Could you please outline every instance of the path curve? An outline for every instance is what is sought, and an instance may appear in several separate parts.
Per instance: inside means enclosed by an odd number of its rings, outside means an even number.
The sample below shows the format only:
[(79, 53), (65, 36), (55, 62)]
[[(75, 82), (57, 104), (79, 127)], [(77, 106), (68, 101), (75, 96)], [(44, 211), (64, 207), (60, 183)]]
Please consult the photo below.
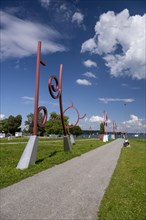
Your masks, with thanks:
[(106, 188), (108, 186), (109, 182), (117, 163), (120, 154), (123, 141), (122, 139), (118, 139), (105, 145), (66, 162), (39, 173), (20, 182), (6, 188), (0, 190), (1, 198), (1, 220), (36, 220), (85, 220), (97, 220), (97, 211)]

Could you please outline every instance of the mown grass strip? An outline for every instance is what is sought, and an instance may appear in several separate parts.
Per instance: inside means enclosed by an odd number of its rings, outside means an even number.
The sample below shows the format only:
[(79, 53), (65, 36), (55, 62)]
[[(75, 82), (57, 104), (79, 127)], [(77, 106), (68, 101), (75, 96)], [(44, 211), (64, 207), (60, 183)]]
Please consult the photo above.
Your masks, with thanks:
[(1, 155), (0, 154), (1, 161), (0, 166), (1, 164), (0, 181), (0, 188), (3, 188), (19, 181), (51, 167), (57, 164), (63, 163), (64, 162), (74, 157), (79, 156), (84, 153), (94, 149), (104, 144), (103, 143), (103, 142), (99, 140), (95, 139), (76, 139), (76, 145), (73, 145), (73, 150), (70, 152), (64, 152), (63, 147), (63, 139), (50, 140), (50, 138), (47, 142), (43, 142), (40, 138), (39, 143), (37, 155), (37, 160), (35, 165), (31, 166), (27, 169), (23, 170), (16, 169), (16, 167), (24, 149), (26, 145), (25, 143), (12, 145), (8, 143), (6, 144), (0, 145), (0, 149)]
[(116, 168), (109, 185), (106, 191), (100, 207), (97, 219), (102, 220), (145, 220), (146, 218), (146, 140), (142, 139), (134, 140), (130, 139), (131, 148), (122, 148), (121, 155)]
[[(24, 143), (28, 142), (29, 138), (30, 137), (23, 137), (19, 138), (15, 137), (11, 137), (9, 138), (11, 139), (7, 138), (0, 139), (0, 144), (7, 143), (20, 143), (23, 142), (21, 143), (26, 142)], [(46, 141), (53, 141), (54, 139), (54, 141), (58, 140), (62, 140), (62, 138), (53, 138), (43, 137), (39, 137), (39, 141), (41, 142)]]

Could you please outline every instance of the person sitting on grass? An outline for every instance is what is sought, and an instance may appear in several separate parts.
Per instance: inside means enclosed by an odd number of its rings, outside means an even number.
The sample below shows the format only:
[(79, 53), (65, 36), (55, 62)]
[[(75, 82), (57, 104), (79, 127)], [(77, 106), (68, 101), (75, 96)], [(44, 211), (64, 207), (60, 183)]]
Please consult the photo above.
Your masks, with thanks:
[(123, 147), (130, 147), (130, 142), (129, 144), (128, 139), (125, 139), (123, 145)]

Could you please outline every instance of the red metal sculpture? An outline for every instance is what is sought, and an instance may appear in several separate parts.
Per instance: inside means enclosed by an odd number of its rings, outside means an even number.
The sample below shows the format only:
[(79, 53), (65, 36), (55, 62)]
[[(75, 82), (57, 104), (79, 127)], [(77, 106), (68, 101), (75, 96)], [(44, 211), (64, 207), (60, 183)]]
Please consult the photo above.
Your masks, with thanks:
[[(69, 128), (76, 126), (80, 119), (84, 118), (86, 114), (82, 117), (81, 118), (77, 109), (74, 105), (72, 101), (69, 102), (71, 102), (71, 106), (70, 106), (63, 111), (62, 98), (62, 71), (63, 65), (61, 64), (60, 66), (59, 79), (55, 76), (54, 75), (49, 78), (48, 82), (48, 86), (50, 94), (53, 97), (51, 98), (58, 99), (59, 97), (59, 102), (61, 119), (64, 135), (64, 137), (67, 137), (67, 141), (69, 144), (68, 134), (69, 136)], [(36, 81), (35, 92), (34, 111), (34, 120), (33, 135), (37, 136), (37, 127), (44, 127), (45, 123), (46, 123), (48, 114), (45, 106), (42, 106), (38, 107), (39, 95), (39, 90), (40, 72), (40, 64), (44, 65), (45, 67), (45, 63), (41, 60), (41, 43), (39, 40), (38, 45), (37, 55), (36, 70)], [(77, 119), (74, 125), (65, 125), (64, 119), (64, 115), (67, 110), (71, 109), (72, 107), (77, 113)], [(40, 113), (43, 109), (44, 114), (43, 115), (43, 121), (41, 124), (38, 120), (39, 111)]]
[[(42, 61), (41, 60), (41, 43), (39, 40), (38, 45), (37, 55), (36, 70), (36, 81), (35, 92), (34, 109), (34, 120), (33, 135), (37, 135), (37, 126), (41, 127), (45, 127), (44, 126), (47, 120), (47, 110), (45, 106), (38, 107), (39, 95), (39, 89), (40, 73), (40, 65), (41, 63), (44, 67), (45, 65), (46, 64)], [(42, 111), (44, 111), (44, 115), (42, 124), (41, 125), (38, 121), (38, 115), (40, 111), (44, 110)]]
[(71, 109), (71, 108), (75, 110), (77, 114), (77, 119), (75, 123), (73, 124), (75, 125), (65, 125), (66, 129), (68, 130), (70, 128), (74, 127), (78, 124), (79, 120), (84, 118), (86, 115), (85, 113), (81, 118), (79, 112), (75, 106), (74, 105), (72, 101), (70, 99), (69, 101), (71, 102), (71, 106), (70, 106), (64, 110), (63, 115), (64, 115), (67, 110)]
[[(86, 114), (82, 117), (81, 118), (77, 109), (74, 105), (72, 101), (70, 99), (71, 105), (72, 106), (70, 106), (63, 111), (62, 98), (62, 72), (63, 66), (61, 63), (60, 68), (59, 77), (59, 81), (55, 75), (54, 77), (54, 75), (49, 78), (48, 82), (48, 86), (50, 93), (52, 97), (52, 98), (57, 99), (59, 98), (59, 102), (60, 110), (61, 120), (63, 128), (64, 136), (67, 136), (69, 134), (68, 129), (73, 127), (76, 126), (80, 119), (83, 119), (86, 115)], [(64, 115), (67, 110), (71, 109), (72, 107), (77, 113), (77, 119), (75, 123), (73, 124), (75, 125), (65, 125), (64, 120)], [(53, 81), (54, 79), (55, 84), (54, 86)]]
[[(38, 107), (39, 97), (39, 91), (40, 71), (40, 64), (44, 65), (45, 67), (45, 63), (41, 60), (41, 43), (39, 40), (38, 45), (37, 55), (36, 70), (36, 81), (35, 90), (34, 111), (34, 121), (33, 134), (30, 138), (26, 146), (17, 166), (18, 169), (23, 169), (28, 168), (30, 164), (35, 164), (37, 151), (38, 146), (37, 127), (44, 127), (45, 124), (47, 120), (47, 110), (45, 106), (42, 106)], [(55, 76), (51, 76), (48, 81), (48, 85), (50, 93), (51, 96), (55, 99), (59, 98), (60, 110), (61, 118), (64, 134), (64, 150), (71, 150), (71, 142), (68, 134), (69, 134), (68, 130), (70, 126), (65, 126), (64, 119), (64, 114), (68, 109), (73, 108), (77, 113), (78, 117), (76, 122), (72, 127), (76, 125), (81, 118), (85, 117), (85, 115), (82, 117), (79, 116), (79, 112), (78, 111), (74, 106), (72, 102), (71, 101), (72, 105), (69, 107), (63, 112), (62, 99), (62, 69), (63, 65), (61, 63), (60, 67), (59, 80)], [(44, 113), (43, 120), (41, 124), (38, 120), (38, 116), (41, 111), (45, 112)], [(55, 81), (55, 85), (53, 85), (52, 81)]]

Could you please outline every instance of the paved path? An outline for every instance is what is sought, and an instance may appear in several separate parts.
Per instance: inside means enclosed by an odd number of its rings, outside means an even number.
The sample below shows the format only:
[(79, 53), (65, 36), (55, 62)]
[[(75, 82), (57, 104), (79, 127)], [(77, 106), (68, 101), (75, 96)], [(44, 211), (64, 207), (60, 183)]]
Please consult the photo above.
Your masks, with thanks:
[(121, 138), (105, 145), (64, 163), (42, 172), (36, 175), (4, 189), (0, 190), (1, 198), (1, 220), (36, 220), (34, 219), (43, 220), (97, 220), (97, 211), (101, 200), (115, 168), (119, 157), (123, 141)]

